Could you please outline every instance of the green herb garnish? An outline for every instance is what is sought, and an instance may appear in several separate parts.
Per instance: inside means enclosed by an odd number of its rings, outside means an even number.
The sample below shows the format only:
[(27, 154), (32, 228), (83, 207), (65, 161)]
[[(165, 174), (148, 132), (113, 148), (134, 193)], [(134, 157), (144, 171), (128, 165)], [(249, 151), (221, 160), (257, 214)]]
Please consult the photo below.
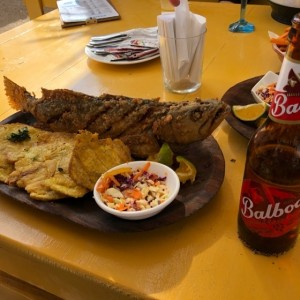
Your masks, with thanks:
[(17, 133), (11, 133), (9, 137), (8, 136), (8, 140), (9, 140), (16, 143), (19, 142), (21, 142), (25, 140), (30, 139), (30, 137), (29, 132), (27, 127), (23, 127), (25, 128), (19, 129)]

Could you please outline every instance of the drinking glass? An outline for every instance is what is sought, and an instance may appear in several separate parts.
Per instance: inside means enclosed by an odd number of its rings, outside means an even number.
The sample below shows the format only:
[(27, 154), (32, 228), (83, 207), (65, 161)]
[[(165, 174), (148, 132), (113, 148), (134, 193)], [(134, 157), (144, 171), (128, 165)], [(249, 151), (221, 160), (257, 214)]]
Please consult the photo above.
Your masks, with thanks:
[(200, 88), (202, 81), (202, 76), (204, 49), (204, 43), (206, 31), (205, 31), (195, 36), (181, 38), (159, 35), (160, 51), (160, 57), (162, 66), (164, 86), (171, 92), (182, 94), (195, 92), (196, 90)]
[(240, 18), (238, 21), (233, 23), (229, 25), (229, 31), (233, 32), (237, 32), (248, 33), (252, 32), (256, 29), (255, 28), (253, 24), (246, 21), (245, 16), (247, 4), (247, 0), (241, 0), (241, 7), (240, 14)]

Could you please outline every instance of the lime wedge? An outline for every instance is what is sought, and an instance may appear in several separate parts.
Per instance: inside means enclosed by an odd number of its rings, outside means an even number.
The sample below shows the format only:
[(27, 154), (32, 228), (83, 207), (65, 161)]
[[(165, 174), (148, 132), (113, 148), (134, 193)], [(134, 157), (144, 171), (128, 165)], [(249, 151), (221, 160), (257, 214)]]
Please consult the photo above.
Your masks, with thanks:
[(195, 180), (197, 172), (196, 168), (192, 162), (191, 162), (187, 159), (181, 156), (178, 156), (177, 155), (176, 160), (179, 164), (179, 166), (175, 171), (179, 178), (181, 183), (185, 183), (189, 180), (190, 180), (192, 184)]
[(235, 116), (236, 117), (241, 120), (244, 121), (254, 121), (262, 117), (267, 110), (267, 105), (264, 103), (252, 103), (254, 104), (244, 105), (236, 105), (232, 106), (232, 111)]
[(173, 163), (174, 154), (172, 150), (168, 144), (167, 143), (163, 143), (158, 153), (150, 156), (149, 155), (148, 160), (153, 161), (155, 161), (166, 165), (170, 167), (174, 164)]

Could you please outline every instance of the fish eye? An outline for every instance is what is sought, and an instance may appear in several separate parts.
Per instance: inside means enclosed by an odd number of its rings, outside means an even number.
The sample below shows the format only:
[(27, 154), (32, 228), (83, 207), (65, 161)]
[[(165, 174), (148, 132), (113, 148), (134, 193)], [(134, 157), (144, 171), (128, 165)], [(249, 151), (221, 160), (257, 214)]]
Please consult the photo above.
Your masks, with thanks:
[(194, 121), (196, 121), (202, 118), (202, 115), (203, 111), (201, 111), (198, 109), (194, 110), (191, 114), (191, 119)]

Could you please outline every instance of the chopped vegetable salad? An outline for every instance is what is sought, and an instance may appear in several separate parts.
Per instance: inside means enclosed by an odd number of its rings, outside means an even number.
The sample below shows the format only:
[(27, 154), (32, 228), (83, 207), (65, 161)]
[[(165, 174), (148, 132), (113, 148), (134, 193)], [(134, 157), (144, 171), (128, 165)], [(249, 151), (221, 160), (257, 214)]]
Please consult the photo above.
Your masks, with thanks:
[(266, 87), (262, 86), (256, 91), (256, 93), (260, 98), (262, 100), (266, 103), (270, 105), (274, 97), (275, 92), (276, 82), (275, 82), (273, 83), (272, 83), (267, 86)]
[(100, 194), (103, 202), (109, 207), (121, 211), (138, 211), (148, 209), (157, 206), (167, 200), (169, 193), (166, 183), (166, 177), (160, 177), (154, 173), (150, 173), (148, 170), (152, 162), (147, 162), (141, 169), (133, 170), (130, 168), (122, 168), (114, 170), (105, 174), (100, 181), (96, 189)]

